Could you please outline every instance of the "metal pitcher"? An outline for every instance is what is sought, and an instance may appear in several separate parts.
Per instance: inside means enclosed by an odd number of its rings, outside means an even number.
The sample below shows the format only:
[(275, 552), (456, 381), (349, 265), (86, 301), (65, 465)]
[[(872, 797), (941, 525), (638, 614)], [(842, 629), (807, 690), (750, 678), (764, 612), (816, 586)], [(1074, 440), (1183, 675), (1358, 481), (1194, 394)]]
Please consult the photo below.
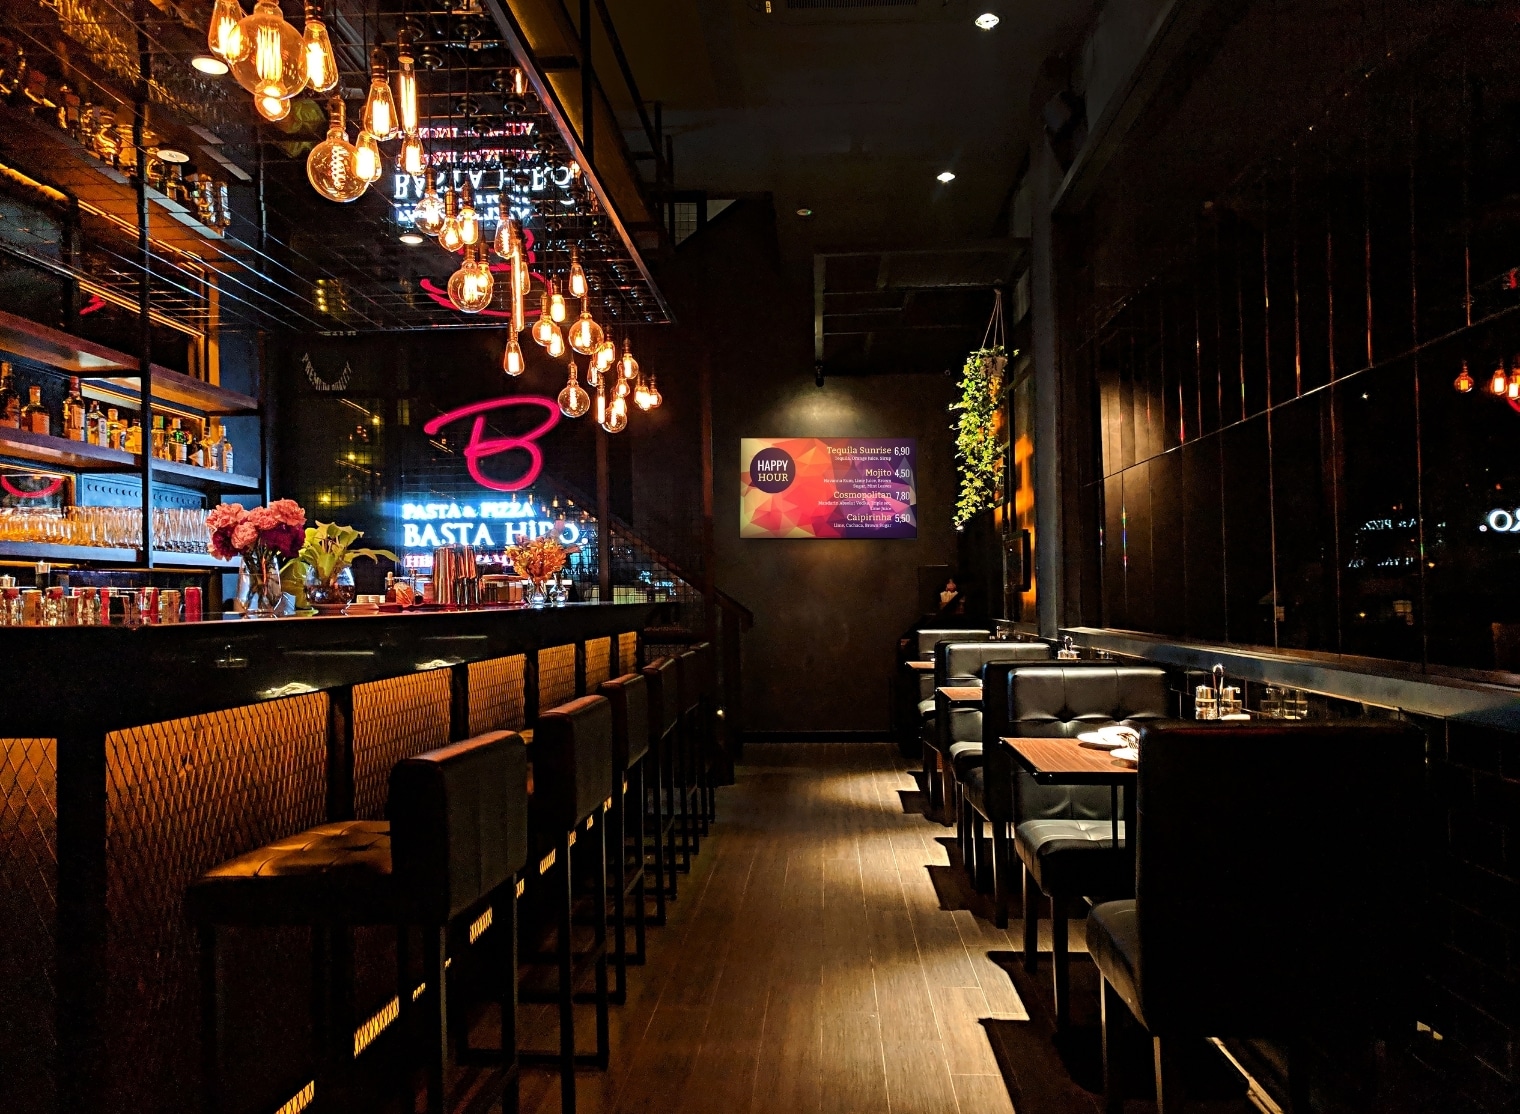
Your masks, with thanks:
[(435, 548), (433, 555), (433, 575), (434, 599), (437, 604), (464, 607), (474, 606), (478, 599), (478, 569), (472, 547), (457, 545)]

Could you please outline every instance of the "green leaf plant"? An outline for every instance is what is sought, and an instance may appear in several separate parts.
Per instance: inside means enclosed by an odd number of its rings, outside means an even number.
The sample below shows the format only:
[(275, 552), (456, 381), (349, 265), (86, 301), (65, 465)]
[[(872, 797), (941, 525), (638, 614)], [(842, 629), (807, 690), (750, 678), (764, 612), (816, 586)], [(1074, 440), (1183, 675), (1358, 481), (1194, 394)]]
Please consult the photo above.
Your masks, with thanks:
[(396, 554), (388, 550), (352, 547), (363, 536), (362, 532), (349, 526), (318, 522), (316, 526), (306, 528), (304, 543), (296, 559), (305, 564), (319, 581), (327, 583), (356, 559), (365, 558), (373, 560), (383, 556), (394, 562), (398, 561)]
[(1003, 466), (1003, 453), (997, 442), (995, 418), (1002, 400), (1004, 375), (1008, 360), (1004, 348), (1000, 345), (974, 351), (967, 358), (962, 370), (960, 398), (950, 406), (950, 412), (959, 416), (952, 427), (956, 432), (956, 453), (961, 464), (960, 489), (953, 522), (961, 528), (977, 514), (994, 506)]

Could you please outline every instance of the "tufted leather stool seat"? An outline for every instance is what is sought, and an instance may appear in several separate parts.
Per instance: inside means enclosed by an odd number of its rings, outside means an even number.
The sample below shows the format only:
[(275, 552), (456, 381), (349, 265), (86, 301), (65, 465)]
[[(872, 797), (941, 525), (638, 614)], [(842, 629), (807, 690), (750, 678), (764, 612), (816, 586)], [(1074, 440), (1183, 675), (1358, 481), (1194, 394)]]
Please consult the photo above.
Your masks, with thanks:
[[(614, 983), (611, 996), (615, 1004), (627, 1002), (627, 964), (644, 962), (646, 953), (645, 805), (645, 767), (651, 751), (651, 727), (648, 683), (642, 674), (630, 673), (605, 681), (597, 691), (610, 702), (612, 714), (613, 764), (621, 781), (614, 789), (613, 806), (604, 835), (613, 866), (613, 905)], [(628, 908), (632, 901), (635, 949), (630, 953), (627, 938)], [(629, 844), (635, 851), (630, 862)]]
[(666, 902), (677, 897), (678, 885), (675, 867), (677, 834), (675, 777), (672, 768), (675, 757), (675, 741), (680, 718), (679, 678), (675, 658), (660, 657), (642, 669), (648, 688), (651, 746), (654, 758), (653, 775), (650, 779), (652, 821), (652, 856), (655, 875), (655, 912), (649, 923), (662, 926), (666, 920)]
[[(1037, 885), (1047, 894), (1099, 895), (1126, 892), (1132, 885), (1131, 865), (1127, 856), (1114, 854), (1114, 826), (1109, 820), (1046, 819), (1028, 821), (1018, 826), (1016, 838), (1019, 848), (1029, 848), (1027, 858), (1021, 849), (1021, 856)], [(1125, 825), (1122, 821), (1117, 825), (1121, 849), (1125, 838)]]
[[(431, 1033), (425, 1043), (429, 1114), (442, 1113), (445, 1057), (450, 1046), (446, 984), (449, 926), (489, 904), (497, 931), (476, 935), (493, 955), (491, 979), (498, 987), (502, 1014), (499, 1058), (506, 1070), (503, 1103), (516, 1110), (516, 892), (512, 883), (527, 861), (527, 751), (517, 734), (498, 730), (402, 760), (391, 770), (388, 821), (341, 821), (324, 824), (231, 859), (209, 870), (187, 890), (186, 908), (199, 925), (203, 990), (203, 1054), (206, 1109), (220, 1110), (217, 927), (236, 925), (302, 925), (314, 928), (314, 954), (323, 957), (318, 978), (337, 985), (338, 1019), (313, 1024), (323, 1048), (352, 1046), (352, 974), (344, 964), (326, 962), (327, 956), (349, 953), (338, 937), (352, 926), (388, 924), (397, 927), (397, 1008), (401, 1034), (409, 1032), (417, 982), (408, 963), (410, 928), (422, 928), (425, 1000)], [(352, 1057), (327, 1055), (318, 1071), (320, 1089), (341, 1094), (354, 1067)], [(408, 1072), (402, 1090), (415, 1102)]]

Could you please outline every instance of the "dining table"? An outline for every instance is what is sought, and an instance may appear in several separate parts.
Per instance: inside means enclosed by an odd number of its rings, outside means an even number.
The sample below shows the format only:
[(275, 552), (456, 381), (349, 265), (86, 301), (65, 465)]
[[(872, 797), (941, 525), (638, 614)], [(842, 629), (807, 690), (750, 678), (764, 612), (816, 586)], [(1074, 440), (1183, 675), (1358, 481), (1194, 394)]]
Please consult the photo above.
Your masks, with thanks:
[(999, 743), (1009, 748), (1015, 761), (1041, 785), (1107, 785), (1110, 789), (1112, 834), (1115, 848), (1120, 846), (1119, 824), (1121, 809), (1127, 833), (1134, 831), (1138, 770), (1135, 765), (1114, 758), (1110, 751), (1085, 745), (1078, 738), (1058, 737), (1002, 737)]

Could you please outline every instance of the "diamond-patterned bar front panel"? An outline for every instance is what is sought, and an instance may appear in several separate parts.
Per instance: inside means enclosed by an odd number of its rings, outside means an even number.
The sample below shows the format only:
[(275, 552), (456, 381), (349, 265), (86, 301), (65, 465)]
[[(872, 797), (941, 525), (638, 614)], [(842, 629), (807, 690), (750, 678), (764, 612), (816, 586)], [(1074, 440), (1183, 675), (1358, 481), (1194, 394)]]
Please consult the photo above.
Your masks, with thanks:
[(54, 1061), (55, 960), (54, 939), (57, 876), (56, 809), (56, 739), (0, 738), (0, 925), (4, 925), (4, 940), (0, 947), (0, 1074), (11, 1100), (6, 1109), (28, 1114), (54, 1110), (55, 1098), (51, 1066)]
[(469, 731), (472, 736), (492, 730), (519, 730), (525, 724), (525, 654), (470, 663), (468, 667), (469, 715)]
[(571, 644), (540, 649), (537, 656), (538, 674), (538, 710), (542, 712), (573, 699), (576, 695), (575, 672), (575, 646)]
[(197, 952), (194, 930), (183, 911), (184, 891), (193, 880), (220, 862), (321, 822), (325, 813), (328, 697), (318, 693), (114, 732), (106, 736), (108, 972), (106, 1004), (111, 1050), (109, 1110), (176, 1111), (197, 1086), (199, 1038)]
[(450, 670), (438, 669), (356, 686), (353, 690), (354, 731), (353, 751), (355, 814), (358, 819), (383, 819), (388, 792), (388, 781), (392, 767), (403, 759), (445, 745), (449, 740), (451, 701)]
[(638, 632), (622, 632), (618, 637), (618, 658), (619, 674), (625, 674), (636, 671), (638, 646)]
[(609, 636), (585, 641), (585, 691), (592, 694), (601, 683), (609, 679), (610, 673), (612, 641)]

